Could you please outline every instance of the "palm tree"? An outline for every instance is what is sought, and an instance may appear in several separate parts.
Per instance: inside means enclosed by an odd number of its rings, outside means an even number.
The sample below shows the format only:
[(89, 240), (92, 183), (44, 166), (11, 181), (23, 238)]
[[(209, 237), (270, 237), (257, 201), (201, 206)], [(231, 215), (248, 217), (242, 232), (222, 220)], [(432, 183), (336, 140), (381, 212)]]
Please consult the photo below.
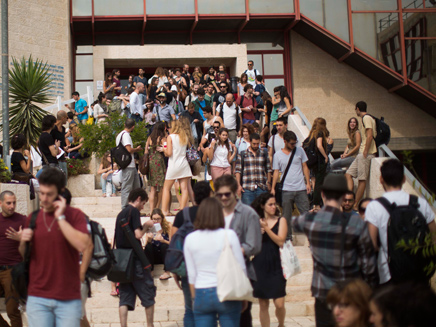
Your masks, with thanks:
[(19, 63), (17, 59), (12, 58), (13, 66), (9, 71), (9, 84), (10, 100), (12, 104), (9, 111), (10, 119), (10, 137), (16, 134), (20, 133), (24, 134), (29, 145), (37, 148), (37, 142), (41, 133), (41, 126), (42, 118), (49, 113), (41, 108), (37, 104), (45, 104), (50, 102), (48, 93), (51, 88), (51, 74), (48, 73), (47, 63), (43, 64), (41, 60), (34, 61), (31, 55), (28, 60), (23, 57)]

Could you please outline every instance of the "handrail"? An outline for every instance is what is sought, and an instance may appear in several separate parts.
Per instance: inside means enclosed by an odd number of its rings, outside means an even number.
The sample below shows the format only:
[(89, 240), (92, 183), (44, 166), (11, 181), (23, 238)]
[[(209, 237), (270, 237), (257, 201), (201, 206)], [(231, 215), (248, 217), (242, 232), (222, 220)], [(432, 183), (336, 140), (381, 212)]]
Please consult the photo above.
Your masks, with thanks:
[[(292, 109), (292, 112), (297, 111), (302, 121), (302, 125), (307, 127), (309, 130), (310, 131), (312, 127), (312, 125), (302, 111), (296, 106)], [(334, 158), (330, 153), (329, 156), (330, 161), (333, 161), (334, 159)]]
[[(404, 173), (407, 179), (411, 181), (412, 186), (417, 192), (422, 194), (423, 196), (431, 206), (435, 209), (436, 209), (436, 203), (433, 199), (433, 197), (426, 189), (417, 179), (407, 168), (408, 167), (404, 167)], [(395, 155), (388, 147), (388, 146), (384, 144), (380, 146), (379, 145), (378, 151), (379, 149), (379, 157), (388, 157), (399, 160)]]

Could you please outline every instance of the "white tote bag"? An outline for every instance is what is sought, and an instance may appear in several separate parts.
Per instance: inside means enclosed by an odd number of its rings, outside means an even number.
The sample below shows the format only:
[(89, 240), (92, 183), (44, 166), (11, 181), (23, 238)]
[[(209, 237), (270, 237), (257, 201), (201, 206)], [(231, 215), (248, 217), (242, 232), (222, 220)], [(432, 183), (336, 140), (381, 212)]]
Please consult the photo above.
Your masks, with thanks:
[(250, 282), (234, 255), (230, 244), (227, 237), (227, 231), (225, 231), (225, 244), (217, 265), (217, 280), (218, 278), (217, 294), (220, 302), (229, 301), (234, 301), (253, 300), (253, 290)]
[(281, 264), (282, 266), (284, 278), (287, 280), (291, 277), (301, 273), (301, 268), (298, 257), (297, 258), (296, 252), (290, 240), (289, 240), (285, 242), (285, 244), (280, 249)]

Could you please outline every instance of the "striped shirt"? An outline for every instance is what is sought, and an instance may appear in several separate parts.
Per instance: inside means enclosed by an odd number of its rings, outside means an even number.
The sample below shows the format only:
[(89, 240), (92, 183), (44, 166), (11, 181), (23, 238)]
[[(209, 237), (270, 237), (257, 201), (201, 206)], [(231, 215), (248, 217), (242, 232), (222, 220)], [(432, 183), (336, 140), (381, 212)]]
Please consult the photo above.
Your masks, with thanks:
[[(235, 173), (242, 173), (242, 188), (246, 190), (253, 191), (258, 187), (264, 190), (267, 190), (267, 173), (271, 173), (272, 171), (270, 163), (269, 158), (265, 149), (258, 148), (255, 154), (249, 148), (241, 152), (237, 157), (235, 169)], [(243, 168), (242, 165), (242, 158), (243, 160)]]
[[(295, 218), (293, 221), (293, 226), (296, 232), (304, 232), (308, 238), (313, 258), (314, 269), (311, 289), (313, 297), (323, 300), (326, 298), (328, 292), (338, 281), (353, 278), (363, 278), (371, 287), (376, 286), (378, 281), (377, 268), (377, 260), (376, 253), (373, 246), (366, 223), (356, 214), (351, 214), (349, 221), (345, 229), (345, 235), (343, 251), (341, 251), (342, 239), (342, 223), (347, 214), (342, 213), (339, 209), (332, 207), (324, 207), (316, 214), (308, 213)], [(341, 261), (341, 252), (344, 254)]]

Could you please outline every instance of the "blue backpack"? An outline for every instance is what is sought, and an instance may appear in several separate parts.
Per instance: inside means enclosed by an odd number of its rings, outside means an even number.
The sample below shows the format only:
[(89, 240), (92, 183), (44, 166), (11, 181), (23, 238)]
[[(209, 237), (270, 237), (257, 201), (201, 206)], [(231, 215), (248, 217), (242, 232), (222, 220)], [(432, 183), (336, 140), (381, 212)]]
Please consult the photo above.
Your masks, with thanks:
[(186, 277), (187, 275), (184, 257), (183, 250), (184, 242), (187, 235), (194, 231), (194, 227), (191, 221), (189, 213), (189, 207), (185, 207), (183, 210), (184, 223), (177, 231), (173, 236), (170, 242), (169, 247), (166, 254), (165, 261), (165, 265), (167, 270), (182, 277)]

